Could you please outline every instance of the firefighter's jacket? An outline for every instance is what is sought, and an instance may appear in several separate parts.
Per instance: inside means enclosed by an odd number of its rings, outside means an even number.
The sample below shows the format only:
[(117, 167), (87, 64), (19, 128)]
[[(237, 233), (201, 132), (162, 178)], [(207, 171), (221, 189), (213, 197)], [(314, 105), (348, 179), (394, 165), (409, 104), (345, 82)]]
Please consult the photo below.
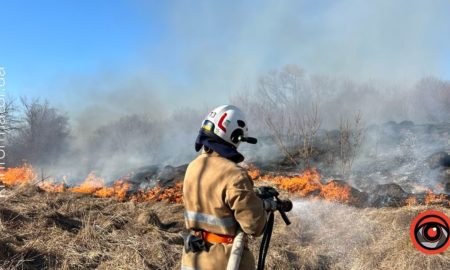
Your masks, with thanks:
[[(266, 215), (261, 199), (257, 197), (253, 190), (253, 183), (246, 171), (235, 163), (220, 156), (216, 152), (208, 153), (204, 152), (189, 164), (185, 176), (183, 190), (183, 197), (185, 208), (185, 225), (188, 230), (202, 230), (218, 234), (234, 236), (239, 226), (247, 235), (258, 236), (262, 234), (266, 221)], [(225, 269), (231, 252), (232, 244), (216, 243), (209, 247), (209, 251), (183, 253), (182, 269), (189, 270), (197, 269), (206, 270), (210, 269), (217, 270)], [(255, 269), (255, 261), (251, 252), (245, 248), (241, 261), (240, 269)]]

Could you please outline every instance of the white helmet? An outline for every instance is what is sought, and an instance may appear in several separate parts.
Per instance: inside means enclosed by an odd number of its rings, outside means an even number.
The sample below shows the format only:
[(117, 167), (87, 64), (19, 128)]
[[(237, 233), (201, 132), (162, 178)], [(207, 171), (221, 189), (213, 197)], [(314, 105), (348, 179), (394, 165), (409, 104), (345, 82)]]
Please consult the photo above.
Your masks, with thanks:
[(202, 125), (201, 130), (210, 136), (213, 137), (217, 136), (224, 141), (230, 144), (236, 148), (238, 147), (241, 141), (247, 142), (255, 145), (257, 141), (256, 138), (247, 137), (248, 129), (247, 123), (244, 116), (243, 112), (238, 108), (232, 105), (224, 105), (216, 108), (211, 111), (207, 116)]

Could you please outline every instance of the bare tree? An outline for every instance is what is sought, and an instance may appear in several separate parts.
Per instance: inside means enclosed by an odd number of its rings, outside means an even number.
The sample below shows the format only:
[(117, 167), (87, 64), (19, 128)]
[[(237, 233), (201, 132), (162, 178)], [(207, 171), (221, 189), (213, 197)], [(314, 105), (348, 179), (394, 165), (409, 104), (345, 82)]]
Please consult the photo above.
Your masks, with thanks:
[(289, 65), (284, 67), (281, 71), (273, 71), (260, 78), (256, 92), (259, 99), (259, 117), (263, 119), (270, 134), (273, 138), (280, 151), (292, 164), (298, 166), (300, 162), (308, 168), (311, 164), (311, 160), (314, 150), (313, 144), (319, 128), (321, 124), (318, 108), (318, 94), (311, 86), (303, 71), (295, 66)]
[(340, 163), (341, 171), (342, 175), (346, 177), (350, 174), (353, 164), (359, 149), (362, 143), (364, 131), (363, 130), (362, 116), (359, 111), (355, 116), (352, 123), (349, 119), (341, 119), (339, 130)]
[(318, 129), (320, 128), (320, 122), (317, 105), (313, 105), (311, 111), (302, 113), (296, 112), (285, 116), (287, 121), (286, 128), (281, 129), (274, 124), (269, 115), (266, 119), (266, 124), (274, 137), (280, 150), (294, 165), (298, 165), (298, 161), (294, 158), (297, 156), (301, 159), (306, 167), (310, 167), (311, 163), (311, 159), (314, 153), (314, 141), (316, 137)]
[(24, 160), (38, 165), (55, 163), (60, 155), (67, 150), (70, 131), (67, 117), (55, 108), (51, 107), (47, 101), (41, 102), (37, 99), (30, 102), (22, 98), (22, 115), (19, 119), (19, 124), (8, 138), (8, 165), (18, 165)]
[(279, 128), (277, 128), (270, 117), (266, 117), (265, 119), (268, 127), (276, 141), (276, 143), (279, 149), (285, 156), (287, 158), (295, 165), (296, 165), (297, 167), (298, 163), (295, 158), (293, 152), (292, 154), (288, 146), (285, 141), (286, 141), (285, 137), (289, 138), (290, 136), (289, 135), (285, 136)]
[(303, 114), (298, 128), (300, 132), (302, 140), (302, 146), (299, 150), (300, 157), (302, 158), (307, 167), (311, 167), (310, 166), (311, 159), (314, 153), (314, 143), (316, 136), (321, 124), (321, 121), (318, 114), (318, 106), (314, 103), (310, 112)]
[(0, 132), (3, 134), (7, 134), (13, 130), (17, 129), (17, 124), (18, 126), (19, 122), (17, 118), (14, 113), (17, 111), (14, 100), (10, 98), (4, 98), (6, 99), (1, 99), (0, 106)]

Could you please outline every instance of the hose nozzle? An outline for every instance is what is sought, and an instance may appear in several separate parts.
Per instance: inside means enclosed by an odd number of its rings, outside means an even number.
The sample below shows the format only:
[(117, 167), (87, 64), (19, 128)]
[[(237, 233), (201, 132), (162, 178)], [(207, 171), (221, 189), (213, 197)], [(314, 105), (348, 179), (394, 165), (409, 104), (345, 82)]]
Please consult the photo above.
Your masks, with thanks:
[(240, 141), (249, 143), (250, 144), (255, 144), (257, 143), (257, 139), (253, 137), (248, 137), (240, 136)]

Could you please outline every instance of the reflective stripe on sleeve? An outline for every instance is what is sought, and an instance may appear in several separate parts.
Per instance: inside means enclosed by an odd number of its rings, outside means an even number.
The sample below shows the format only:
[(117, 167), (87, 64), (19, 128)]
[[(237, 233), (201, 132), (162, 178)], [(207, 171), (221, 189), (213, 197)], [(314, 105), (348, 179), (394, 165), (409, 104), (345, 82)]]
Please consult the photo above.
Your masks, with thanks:
[(231, 227), (236, 225), (236, 223), (233, 217), (219, 218), (215, 216), (196, 212), (190, 211), (185, 211), (184, 216), (187, 220), (194, 221), (194, 222), (205, 223), (211, 225), (223, 227)]
[(190, 266), (183, 266), (182, 264), (181, 270), (198, 270), (198, 268), (188, 267)]

